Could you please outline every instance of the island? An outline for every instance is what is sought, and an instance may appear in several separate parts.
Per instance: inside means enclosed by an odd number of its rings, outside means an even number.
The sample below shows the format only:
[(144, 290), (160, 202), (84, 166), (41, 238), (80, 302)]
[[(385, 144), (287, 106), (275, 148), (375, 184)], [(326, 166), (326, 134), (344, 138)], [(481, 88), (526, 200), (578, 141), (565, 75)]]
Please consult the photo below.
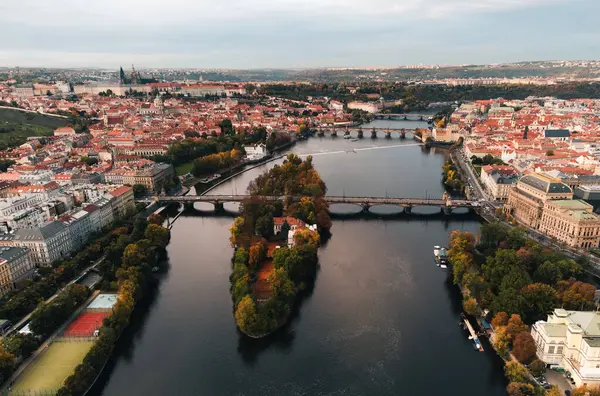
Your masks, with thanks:
[(269, 335), (286, 323), (295, 304), (309, 284), (315, 280), (318, 263), (317, 251), (323, 236), (328, 234), (331, 226), (327, 202), (325, 198), (326, 186), (319, 174), (314, 168), (310, 155), (304, 160), (294, 154), (289, 154), (281, 165), (277, 165), (251, 182), (247, 190), (251, 198), (241, 204), (240, 213), (230, 229), (230, 240), (234, 250), (230, 283), (236, 323), (241, 332), (250, 337), (259, 338)]

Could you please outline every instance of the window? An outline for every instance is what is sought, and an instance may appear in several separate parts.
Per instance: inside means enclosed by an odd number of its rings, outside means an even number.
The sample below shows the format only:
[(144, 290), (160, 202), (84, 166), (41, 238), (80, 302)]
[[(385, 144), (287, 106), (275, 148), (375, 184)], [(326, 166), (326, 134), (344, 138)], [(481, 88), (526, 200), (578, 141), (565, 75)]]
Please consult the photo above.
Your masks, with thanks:
[(562, 354), (563, 350), (563, 346), (558, 346), (556, 349), (556, 354)]
[(554, 354), (555, 350), (555, 346), (549, 346), (548, 351), (549, 354)]

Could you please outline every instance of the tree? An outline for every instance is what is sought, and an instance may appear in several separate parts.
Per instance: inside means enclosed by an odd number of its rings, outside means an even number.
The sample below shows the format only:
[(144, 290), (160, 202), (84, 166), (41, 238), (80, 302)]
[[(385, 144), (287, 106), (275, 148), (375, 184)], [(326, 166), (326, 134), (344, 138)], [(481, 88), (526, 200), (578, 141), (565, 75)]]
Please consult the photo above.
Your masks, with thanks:
[(542, 361), (538, 359), (535, 359), (535, 360), (531, 362), (529, 366), (529, 370), (531, 371), (534, 376), (538, 377), (544, 374), (546, 370), (546, 364)]
[(273, 290), (273, 292), (276, 297), (280, 297), (286, 300), (290, 300), (294, 296), (295, 292), (295, 288), (293, 283), (290, 279), (287, 273), (284, 268), (278, 268), (271, 272), (269, 276), (268, 280)]
[(499, 289), (501, 283), (504, 277), (513, 269), (517, 269), (524, 270), (524, 265), (521, 259), (514, 250), (499, 249), (494, 256), (488, 256), (485, 264), (482, 265), (482, 270), (485, 277), (491, 284), (494, 289)]
[(148, 223), (151, 224), (162, 225), (165, 219), (164, 218), (164, 217), (158, 214), (154, 213), (152, 213), (148, 218)]
[(534, 388), (532, 384), (516, 382), (510, 382), (506, 389), (509, 396), (533, 396), (536, 394)]
[(0, 373), (1, 377), (0, 380), (5, 381), (11, 375), (13, 370), (16, 358), (14, 354), (7, 352), (2, 346), (0, 349)]
[(273, 217), (269, 212), (256, 220), (255, 229), (255, 233), (267, 239), (271, 238), (273, 236), (274, 228), (273, 221)]
[(169, 230), (165, 228), (160, 225), (154, 224), (148, 224), (148, 225), (144, 234), (145, 239), (148, 239), (153, 246), (157, 246), (162, 248), (166, 248), (170, 240), (170, 234)]
[(528, 332), (529, 330), (528, 326), (522, 321), (520, 315), (516, 314), (512, 314), (508, 322), (507, 327), (507, 331), (510, 336), (514, 340), (517, 335), (524, 332)]
[(147, 194), (148, 191), (146, 186), (141, 184), (134, 184), (133, 187), (134, 196), (137, 197), (143, 196)]
[(294, 234), (294, 240), (295, 246), (311, 245), (316, 248), (320, 245), (320, 237), (318, 233), (314, 231), (307, 228), (301, 228), (296, 230)]
[(522, 332), (517, 334), (513, 341), (512, 353), (519, 362), (524, 363), (529, 363), (535, 358), (536, 354), (536, 346), (535, 342), (533, 338), (529, 332)]
[(248, 264), (250, 267), (257, 268), (260, 264), (266, 257), (267, 250), (267, 246), (263, 241), (252, 245), (249, 250), (249, 260)]
[(562, 273), (560, 267), (555, 263), (551, 261), (546, 261), (541, 265), (540, 265), (534, 273), (533, 277), (536, 281), (545, 283), (551, 285), (556, 284), (562, 277)]
[(494, 328), (498, 328), (502, 326), (506, 326), (508, 324), (508, 320), (509, 318), (506, 312), (498, 312), (494, 317), (491, 322), (491, 323)]
[(527, 369), (523, 365), (516, 361), (510, 361), (506, 363), (504, 370), (506, 378), (511, 382), (517, 382), (524, 383), (528, 382), (529, 378), (529, 373)]
[(571, 279), (557, 282), (557, 288), (558, 298), (562, 303), (564, 309), (571, 310), (593, 310), (595, 306), (594, 300), (595, 286), (571, 278)]
[(27, 334), (17, 333), (4, 338), (2, 342), (4, 349), (9, 353), (19, 357), (26, 358), (32, 354), (39, 346), (39, 341), (31, 334)]
[(555, 301), (557, 297), (556, 291), (551, 286), (541, 283), (536, 283), (525, 286), (521, 291), (524, 298), (526, 307), (526, 317), (529, 323), (533, 323), (546, 318), (548, 313), (551, 313), (555, 305)]
[(544, 394), (544, 396), (563, 396), (563, 394), (556, 385), (552, 385), (551, 388), (546, 390)]
[(508, 355), (511, 343), (511, 337), (506, 330), (506, 326), (501, 326), (496, 329), (494, 337), (494, 345), (500, 354), (504, 356)]
[(284, 222), (282, 225), (281, 230), (279, 234), (281, 239), (283, 240), (287, 240), (290, 229), (290, 225), (288, 224), (287, 220), (284, 220)]
[(239, 326), (241, 330), (249, 333), (253, 333), (262, 329), (262, 324), (260, 319), (258, 316), (255, 302), (248, 294), (242, 298), (237, 306), (235, 313), (235, 317), (237, 325)]
[(508, 233), (507, 240), (508, 247), (511, 249), (517, 250), (521, 247), (525, 245), (527, 238), (525, 231), (522, 228), (516, 227), (510, 229)]
[(469, 297), (464, 299), (463, 303), (463, 307), (466, 313), (469, 315), (475, 316), (478, 312), (478, 307), (477, 302), (474, 297)]

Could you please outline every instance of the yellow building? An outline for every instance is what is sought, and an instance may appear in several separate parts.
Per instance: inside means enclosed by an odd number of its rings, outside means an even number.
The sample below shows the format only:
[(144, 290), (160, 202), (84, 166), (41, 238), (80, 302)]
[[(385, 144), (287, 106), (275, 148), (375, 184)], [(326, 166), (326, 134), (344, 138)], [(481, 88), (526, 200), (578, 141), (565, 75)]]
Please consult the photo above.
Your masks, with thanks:
[(573, 193), (572, 189), (558, 179), (542, 174), (530, 174), (532, 175), (523, 176), (511, 190), (508, 195), (508, 199), (505, 208), (505, 212), (513, 217), (520, 223), (532, 228), (538, 229), (545, 202), (552, 200), (569, 200), (573, 198)]
[(518, 222), (528, 227), (535, 229), (572, 247), (587, 248), (597, 247), (600, 243), (600, 217), (593, 212), (593, 206), (579, 200), (573, 200), (573, 192), (571, 188), (556, 178), (543, 174), (531, 174), (521, 178), (509, 193), (507, 202), (504, 211)]
[(587, 248), (596, 248), (600, 243), (600, 218), (597, 214), (593, 213), (593, 206), (583, 201), (577, 200), (557, 200), (545, 202), (544, 208), (539, 228), (540, 231), (572, 247)]

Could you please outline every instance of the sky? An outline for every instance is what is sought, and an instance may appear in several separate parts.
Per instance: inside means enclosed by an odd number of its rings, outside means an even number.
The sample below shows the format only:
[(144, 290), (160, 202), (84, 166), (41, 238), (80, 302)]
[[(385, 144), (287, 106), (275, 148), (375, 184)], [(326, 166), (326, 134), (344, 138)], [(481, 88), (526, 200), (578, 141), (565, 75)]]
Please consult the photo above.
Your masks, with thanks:
[(600, 59), (600, 0), (103, 0), (95, 2), (83, 0), (0, 0), (0, 66), (85, 67), (116, 68), (120, 65), (126, 66), (166, 68), (224, 68), (239, 69), (262, 68), (368, 67), (426, 64), (486, 64), (529, 60)]

